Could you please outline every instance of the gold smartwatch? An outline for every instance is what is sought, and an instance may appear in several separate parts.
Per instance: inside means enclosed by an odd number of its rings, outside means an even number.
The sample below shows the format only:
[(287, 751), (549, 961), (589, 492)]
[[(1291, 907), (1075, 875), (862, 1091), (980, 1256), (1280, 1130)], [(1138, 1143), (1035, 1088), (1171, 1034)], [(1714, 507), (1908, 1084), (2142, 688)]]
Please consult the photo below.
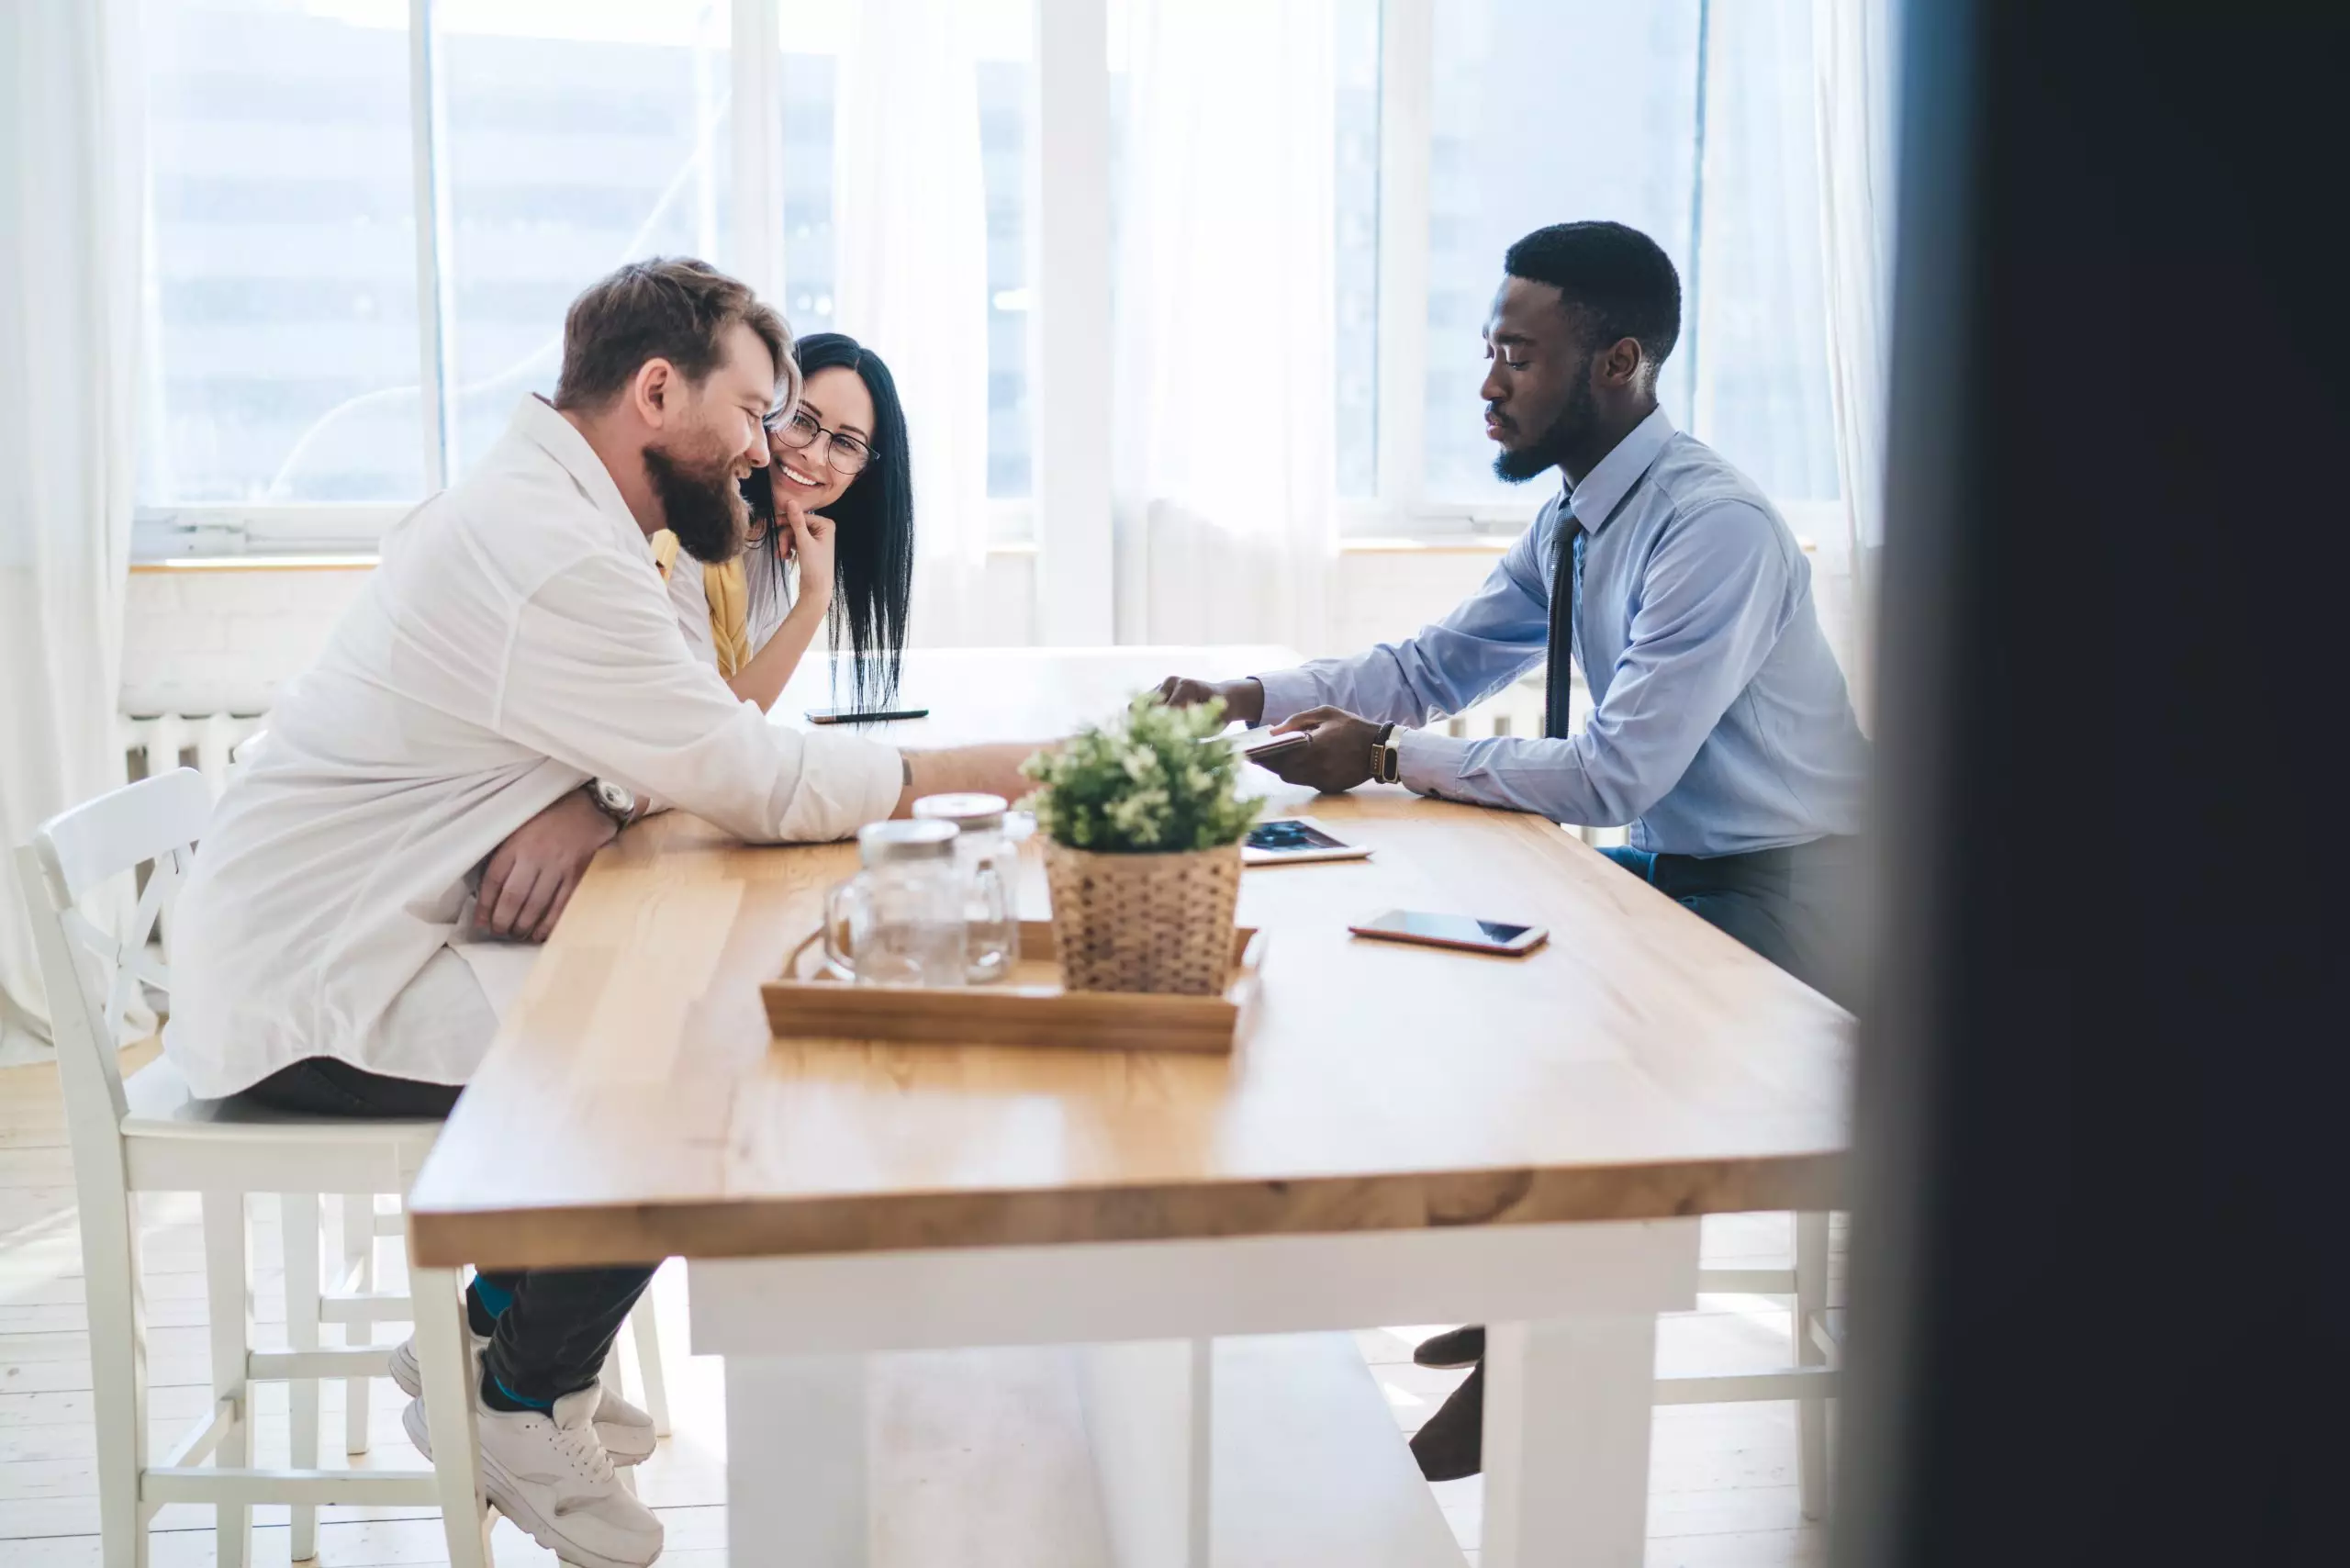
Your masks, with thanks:
[(1400, 757), (1394, 736), (1399, 725), (1389, 722), (1382, 726), (1373, 744), (1371, 770), (1373, 780), (1383, 783), (1396, 783), (1400, 781)]

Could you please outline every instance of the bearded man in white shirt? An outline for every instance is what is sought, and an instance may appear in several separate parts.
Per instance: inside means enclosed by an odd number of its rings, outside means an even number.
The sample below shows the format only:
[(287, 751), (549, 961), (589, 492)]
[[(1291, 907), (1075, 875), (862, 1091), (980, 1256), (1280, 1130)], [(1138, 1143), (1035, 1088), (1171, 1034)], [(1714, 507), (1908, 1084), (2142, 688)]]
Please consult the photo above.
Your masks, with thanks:
[[(594, 852), (655, 801), (693, 812), (755, 842), (831, 840), (908, 808), (917, 794), (974, 789), (1015, 795), (1025, 744), (905, 754), (854, 736), (772, 726), (688, 648), (645, 541), (665, 527), (698, 559), (722, 563), (744, 548), (748, 521), (737, 487), (769, 457), (763, 419), (798, 398), (789, 330), (746, 286), (694, 260), (632, 263), (589, 288), (569, 308), (556, 398), (528, 398), (474, 473), (408, 516), (385, 536), (381, 563), (318, 662), (280, 695), (264, 751), (229, 789), (197, 855), (175, 919), (174, 1006), (163, 1046), (196, 1092), (318, 1114), (442, 1116), (483, 1057), (531, 953), (502, 938), (543, 939)], [(483, 1364), (477, 1396), (487, 1491), (498, 1508), (565, 1561), (589, 1568), (641, 1568), (659, 1556), (663, 1527), (613, 1476), (652, 1450), (651, 1419), (596, 1382), (615, 1334), (652, 1274), (648, 1268), (480, 1274), (467, 1303)], [(419, 1393), (413, 1352), (393, 1356), (394, 1379)], [(420, 1402), (412, 1400), (405, 1424), (420, 1449), (428, 1442)]]

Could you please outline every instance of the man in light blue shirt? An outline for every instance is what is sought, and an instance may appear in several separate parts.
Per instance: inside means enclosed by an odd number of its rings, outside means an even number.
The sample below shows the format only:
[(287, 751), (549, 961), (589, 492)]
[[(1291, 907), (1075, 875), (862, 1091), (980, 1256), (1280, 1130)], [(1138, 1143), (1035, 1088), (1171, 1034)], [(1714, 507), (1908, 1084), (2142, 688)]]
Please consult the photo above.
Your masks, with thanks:
[[(1807, 559), (1762, 491), (1718, 454), (1674, 428), (1655, 399), (1656, 376), (1679, 335), (1680, 286), (1671, 262), (1649, 237), (1617, 223), (1581, 222), (1539, 230), (1511, 247), (1485, 333), (1491, 369), (1482, 389), (1499, 476), (1519, 483), (1557, 467), (1564, 484), (1475, 595), (1416, 636), (1359, 655), (1219, 684), (1173, 678), (1161, 693), (1178, 704), (1221, 698), (1233, 717), (1308, 734), (1308, 745), (1266, 762), (1284, 778), (1337, 792), (1375, 778), (1446, 799), (1541, 813), (1560, 823), (1629, 827), (1630, 846), (1608, 856), (1765, 958), (1841, 1000), (1852, 1000), (1853, 903), (1869, 751), (1815, 610)], [(1419, 726), (1482, 700), (1540, 663), (1548, 666), (1550, 698), (1544, 736), (1461, 739)], [(1413, 1442), (1425, 1471), (1438, 1480), (1476, 1470), (1480, 1379), (1472, 1379)], [(1468, 1364), (1482, 1349), (1480, 1330), (1464, 1330), (1422, 1347), (1427, 1364)], [(1571, 660), (1583, 670), (1595, 711), (1579, 734), (1565, 723)]]
[[(1540, 813), (1565, 823), (1629, 826), (1630, 851), (1614, 857), (1750, 946), (1827, 990), (1833, 946), (1789, 878), (1810, 861), (1848, 861), (1860, 827), (1869, 755), (1835, 656), (1817, 621), (1806, 556), (1766, 496), (1717, 452), (1674, 429), (1653, 396), (1657, 374), (1678, 337), (1679, 284), (1669, 259), (1645, 236), (1616, 223), (1572, 223), (1539, 230), (1512, 247), (1487, 330), (1486, 418), (1501, 476), (1519, 482), (1557, 467), (1565, 482), (1475, 595), (1411, 639), (1225, 684), (1170, 679), (1163, 691), (1179, 703), (1221, 696), (1235, 717), (1309, 734), (1309, 746), (1268, 763), (1285, 778), (1338, 791), (1381, 777), (1424, 794)], [(1551, 694), (1546, 736), (1463, 739), (1418, 726), (1472, 706), (1547, 661)], [(1568, 657), (1583, 670), (1595, 709), (1583, 731), (1567, 734)]]

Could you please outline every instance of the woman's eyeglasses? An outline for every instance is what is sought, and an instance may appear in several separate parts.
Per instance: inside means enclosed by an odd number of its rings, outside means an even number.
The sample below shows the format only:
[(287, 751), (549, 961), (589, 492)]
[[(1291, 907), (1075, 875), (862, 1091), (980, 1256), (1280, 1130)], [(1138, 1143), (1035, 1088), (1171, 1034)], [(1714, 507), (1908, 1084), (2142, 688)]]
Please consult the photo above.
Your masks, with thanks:
[(768, 420), (766, 426), (785, 446), (798, 451), (811, 448), (822, 437), (828, 446), (823, 458), (835, 472), (850, 476), (863, 470), (874, 454), (872, 447), (857, 436), (824, 429), (803, 409), (796, 409), (787, 420)]

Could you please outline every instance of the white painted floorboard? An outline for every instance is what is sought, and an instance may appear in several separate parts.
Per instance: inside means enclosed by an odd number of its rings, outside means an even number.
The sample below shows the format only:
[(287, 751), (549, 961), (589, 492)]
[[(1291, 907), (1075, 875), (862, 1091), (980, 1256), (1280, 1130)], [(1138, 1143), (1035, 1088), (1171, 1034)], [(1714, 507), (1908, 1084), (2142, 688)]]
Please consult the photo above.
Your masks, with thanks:
[[(53, 1070), (40, 1066), (0, 1069), (0, 1560), (12, 1568), (95, 1568), (99, 1562), (84, 1299), (70, 1165)], [(1826, 1530), (1802, 1523), (1796, 1503), (1795, 1409), (1789, 1404), (1661, 1408), (1654, 1416), (1649, 1568), (1789, 1568), (1826, 1562)], [(725, 1425), (718, 1362), (686, 1355), (684, 1271), (671, 1267), (658, 1280), (676, 1434), (638, 1473), (641, 1496), (663, 1515), (674, 1568), (722, 1568), (725, 1563)], [(151, 1413), (157, 1439), (176, 1436), (209, 1401), (200, 1229), (195, 1198), (169, 1195), (144, 1201), (141, 1226), (151, 1329)], [(1707, 1296), (1699, 1312), (1666, 1318), (1658, 1339), (1662, 1375), (1761, 1370), (1787, 1361), (1787, 1305), (1771, 1297)], [(439, 1518), (424, 1508), (322, 1508), (318, 1562), (338, 1568), (442, 1563)], [(1414, 1367), (1411, 1347), (1436, 1325), (1363, 1328), (1355, 1337), (1401, 1429), (1415, 1431), (1465, 1374)], [(1707, 1221), (1704, 1260), (1711, 1266), (1785, 1266), (1793, 1242), (1785, 1215), (1747, 1215)], [(152, 1568), (208, 1568), (214, 1562), (210, 1510), (174, 1506), (158, 1515)], [(420, 1463), (398, 1423), (403, 1398), (386, 1382), (371, 1400), (368, 1466), (406, 1467)], [(264, 1326), (283, 1321), (274, 1204), (254, 1204), (258, 1317)], [(1469, 1564), (1476, 1562), (1483, 1487), (1475, 1479), (1437, 1486), (1437, 1498)], [(263, 1384), (258, 1396), (258, 1457), (282, 1462), (286, 1439), (285, 1385)], [(255, 1509), (254, 1568), (285, 1563), (288, 1537), (284, 1508)], [(554, 1559), (501, 1520), (494, 1540), (498, 1563), (543, 1568)], [(341, 1386), (323, 1388), (321, 1429), (341, 1431)], [(1842, 1233), (1835, 1234), (1835, 1294), (1841, 1296)]]

